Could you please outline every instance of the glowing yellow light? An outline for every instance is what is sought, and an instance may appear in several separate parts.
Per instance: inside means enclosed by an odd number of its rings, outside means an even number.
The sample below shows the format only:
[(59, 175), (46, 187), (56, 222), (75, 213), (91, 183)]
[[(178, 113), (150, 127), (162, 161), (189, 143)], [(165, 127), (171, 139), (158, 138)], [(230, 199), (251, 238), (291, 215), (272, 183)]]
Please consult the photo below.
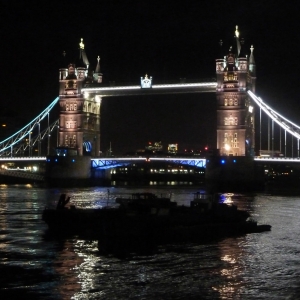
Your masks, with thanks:
[(224, 147), (226, 151), (229, 151), (231, 147), (227, 144), (226, 143)]

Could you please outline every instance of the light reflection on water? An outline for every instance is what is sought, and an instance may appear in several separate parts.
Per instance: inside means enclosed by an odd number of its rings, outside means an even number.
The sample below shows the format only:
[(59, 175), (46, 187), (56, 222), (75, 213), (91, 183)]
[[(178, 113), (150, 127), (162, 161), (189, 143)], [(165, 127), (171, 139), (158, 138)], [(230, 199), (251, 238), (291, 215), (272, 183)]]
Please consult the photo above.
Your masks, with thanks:
[[(296, 299), (300, 293), (300, 248), (298, 233), (300, 222), (298, 215), (300, 207), (300, 199), (296, 197), (262, 195), (252, 196), (232, 196), (231, 201), (242, 209), (247, 209), (258, 222), (272, 225), (272, 231), (258, 234), (251, 234), (239, 237), (213, 241), (200, 245), (171, 245), (160, 247), (158, 253), (150, 256), (134, 256), (122, 260), (112, 256), (102, 256), (98, 254), (97, 241), (86, 241), (75, 239), (58, 240), (45, 235), (47, 226), (41, 221), (41, 212), (46, 205), (54, 208), (61, 192), (72, 194), (72, 203), (81, 207), (94, 207), (98, 205), (107, 205), (108, 188), (62, 189), (42, 189), (26, 186), (0, 186), (0, 299), (17, 298), (28, 296), (32, 299)], [(183, 187), (171, 188), (156, 188), (134, 189), (135, 192), (154, 192), (158, 195), (172, 195), (172, 199), (180, 205), (188, 205), (197, 189)], [(125, 193), (131, 194), (134, 190), (127, 188), (109, 188), (109, 205), (113, 205), (115, 197)]]

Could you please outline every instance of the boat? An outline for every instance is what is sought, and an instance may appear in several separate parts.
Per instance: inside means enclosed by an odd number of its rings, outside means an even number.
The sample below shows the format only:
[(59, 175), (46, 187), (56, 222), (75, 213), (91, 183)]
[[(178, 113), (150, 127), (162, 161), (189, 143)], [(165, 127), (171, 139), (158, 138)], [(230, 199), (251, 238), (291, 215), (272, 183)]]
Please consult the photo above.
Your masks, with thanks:
[(127, 196), (116, 198), (116, 203), (119, 207), (112, 207), (106, 206), (102, 208), (78, 208), (73, 205), (66, 206), (70, 203), (70, 197), (65, 194), (61, 194), (56, 206), (56, 208), (44, 208), (42, 215), (42, 219), (48, 226), (50, 232), (57, 235), (74, 236), (78, 236), (84, 238), (98, 238), (101, 234), (102, 230), (105, 226), (107, 224), (113, 220), (117, 220), (135, 215), (147, 215), (151, 210), (151, 214), (159, 216), (168, 210), (167, 206), (175, 206), (176, 202), (171, 202), (170, 198), (158, 197), (151, 193), (134, 193), (129, 197)]
[(77, 208), (73, 205), (66, 207), (70, 200), (64, 193), (60, 197), (56, 209), (44, 208), (42, 219), (47, 223), (50, 232), (61, 235), (75, 236), (84, 239), (98, 239), (98, 247), (104, 252), (109, 252), (117, 248), (122, 248), (131, 244), (136, 246), (152, 243), (157, 244), (180, 242), (198, 242), (211, 238), (231, 236), (272, 230), (270, 225), (259, 225), (251, 219), (247, 211), (240, 210), (234, 205), (229, 205), (219, 202), (219, 196), (200, 193), (195, 193), (190, 206), (180, 206), (169, 198), (165, 197), (159, 197), (151, 193), (135, 193), (130, 196), (116, 198), (117, 207), (106, 207), (99, 209), (85, 209)]

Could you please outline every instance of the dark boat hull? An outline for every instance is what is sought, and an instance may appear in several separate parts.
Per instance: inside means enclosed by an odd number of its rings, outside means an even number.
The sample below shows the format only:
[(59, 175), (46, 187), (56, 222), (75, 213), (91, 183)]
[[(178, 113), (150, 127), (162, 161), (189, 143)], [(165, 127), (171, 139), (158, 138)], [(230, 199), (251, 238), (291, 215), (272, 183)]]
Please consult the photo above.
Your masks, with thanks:
[(114, 252), (118, 249), (132, 249), (143, 246), (143, 249), (151, 249), (153, 245), (172, 243), (199, 242), (205, 241), (209, 239), (269, 231), (272, 227), (268, 225), (258, 225), (253, 221), (247, 221), (249, 213), (245, 211), (238, 210), (236, 206), (229, 206), (225, 204), (217, 203), (213, 203), (209, 206), (196, 202), (191, 207), (179, 206), (167, 199), (159, 199), (148, 194), (143, 194), (143, 200), (138, 193), (138, 199), (119, 199), (120, 208), (87, 209), (65, 208), (67, 202), (63, 194), (61, 198), (64, 200), (58, 203), (57, 209), (45, 209), (42, 218), (48, 225), (50, 232), (62, 236), (71, 236), (86, 239), (91, 239), (98, 240), (99, 250), (106, 253)]

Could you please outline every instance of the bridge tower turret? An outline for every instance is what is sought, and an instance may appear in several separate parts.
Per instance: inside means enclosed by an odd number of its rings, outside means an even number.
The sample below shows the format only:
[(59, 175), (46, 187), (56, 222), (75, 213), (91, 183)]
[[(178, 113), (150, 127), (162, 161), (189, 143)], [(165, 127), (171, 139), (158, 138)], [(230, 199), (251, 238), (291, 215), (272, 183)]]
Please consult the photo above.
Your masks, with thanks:
[(236, 25), (235, 38), (235, 49), (231, 46), (227, 54), (222, 58), (216, 59), (216, 64), (217, 86), (216, 90), (217, 102), (217, 146), (221, 156), (254, 156), (255, 139), (254, 136), (254, 106), (250, 98), (247, 93), (247, 90), (255, 91), (255, 82), (256, 78), (255, 69), (255, 65), (252, 46), (250, 58), (246, 55), (243, 40), (240, 41), (238, 27)]
[(82, 89), (87, 83), (93, 81), (88, 75), (89, 62), (84, 48), (83, 39), (81, 39), (79, 51), (79, 59), (74, 63), (70, 63), (67, 69), (60, 69), (59, 76), (60, 89), (59, 90), (59, 101), (60, 109), (58, 147), (61, 148), (68, 149), (69, 154), (83, 156), (85, 155), (98, 156), (100, 151), (100, 109), (101, 99), (98, 97), (91, 98), (88, 94), (83, 94)]

